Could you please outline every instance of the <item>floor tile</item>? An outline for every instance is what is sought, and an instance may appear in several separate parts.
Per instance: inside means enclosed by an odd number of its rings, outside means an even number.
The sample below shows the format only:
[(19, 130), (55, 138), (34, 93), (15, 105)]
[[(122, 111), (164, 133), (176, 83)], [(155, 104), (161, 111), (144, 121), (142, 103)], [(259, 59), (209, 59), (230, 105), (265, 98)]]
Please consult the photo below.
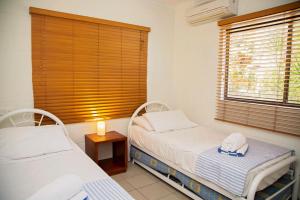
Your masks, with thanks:
[(122, 181), (126, 179), (125, 174), (126, 173), (122, 173), (115, 175), (111, 176), (111, 178), (112, 178), (116, 181), (118, 181), (116, 182)]
[(157, 182), (158, 181), (157, 178), (154, 177), (150, 175), (146, 174), (140, 174), (142, 175), (133, 176), (135, 177), (127, 178), (126, 181), (128, 182), (135, 188), (140, 188)]
[(143, 174), (146, 172), (147, 174), (146, 170), (145, 170), (136, 164), (134, 164), (130, 163), (128, 169), (126, 173), (125, 173), (127, 177), (130, 177), (138, 175)]
[(147, 173), (145, 170), (135, 164), (133, 164), (129, 162), (128, 164), (128, 168), (126, 172), (124, 173), (122, 173), (112, 176), (113, 179), (117, 181), (121, 181), (127, 179), (127, 178), (131, 178), (135, 176)]
[(173, 194), (171, 194), (167, 196), (160, 199), (161, 200), (180, 200), (180, 198)]
[(135, 189), (132, 185), (125, 180), (120, 180), (122, 181), (118, 181), (118, 184), (122, 186), (127, 192), (131, 191)]
[(163, 183), (162, 182), (159, 182), (152, 184), (141, 188), (137, 190), (144, 196), (148, 199), (151, 200), (157, 200), (163, 197), (165, 197), (172, 193), (173, 191), (167, 186)]
[(112, 178), (116, 181), (127, 191), (137, 200), (190, 200), (190, 198), (169, 185), (158, 178), (156, 176), (145, 170), (136, 164), (128, 163), (128, 168), (127, 172), (112, 176)]
[(184, 194), (176, 190), (174, 193), (175, 196), (180, 200), (191, 200), (191, 198)]
[(177, 190), (173, 187), (172, 186), (165, 182), (160, 179), (159, 178), (159, 182), (163, 185), (163, 187), (171, 192), (178, 192), (178, 190)]
[(130, 191), (129, 194), (136, 200), (147, 200), (143, 195), (136, 190), (132, 190), (134, 191)]
[(129, 162), (128, 163), (127, 171), (125, 172), (120, 173), (115, 175), (113, 175), (110, 177), (114, 179), (114, 180), (118, 181), (128, 178), (138, 175), (144, 174), (147, 171), (145, 170), (141, 167), (136, 165), (137, 164), (131, 164), (133, 163)]

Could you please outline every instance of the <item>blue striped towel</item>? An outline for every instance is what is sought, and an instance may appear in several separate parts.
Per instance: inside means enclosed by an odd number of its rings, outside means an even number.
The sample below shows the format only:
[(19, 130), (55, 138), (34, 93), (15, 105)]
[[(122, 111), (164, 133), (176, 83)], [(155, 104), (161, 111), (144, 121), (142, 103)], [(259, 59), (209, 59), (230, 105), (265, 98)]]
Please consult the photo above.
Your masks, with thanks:
[(225, 151), (221, 149), (223, 148), (219, 147), (217, 147), (219, 148), (217, 149), (219, 153), (226, 154), (231, 156), (240, 157), (244, 157), (248, 150), (248, 147), (247, 149), (244, 153), (240, 153), (236, 151), (233, 152), (229, 151)]
[(195, 173), (202, 178), (214, 183), (235, 195), (242, 196), (246, 182), (249, 171), (267, 162), (292, 151), (288, 149), (275, 145), (251, 139), (247, 139), (250, 148), (248, 150), (247, 154), (243, 157), (237, 157), (225, 155), (218, 152), (216, 147), (206, 151), (198, 155), (196, 162), (196, 166)]
[(101, 179), (91, 182), (84, 184), (83, 189), (85, 190), (88, 195), (88, 200), (134, 200), (125, 190), (112, 179), (110, 178), (104, 178), (106, 179)]

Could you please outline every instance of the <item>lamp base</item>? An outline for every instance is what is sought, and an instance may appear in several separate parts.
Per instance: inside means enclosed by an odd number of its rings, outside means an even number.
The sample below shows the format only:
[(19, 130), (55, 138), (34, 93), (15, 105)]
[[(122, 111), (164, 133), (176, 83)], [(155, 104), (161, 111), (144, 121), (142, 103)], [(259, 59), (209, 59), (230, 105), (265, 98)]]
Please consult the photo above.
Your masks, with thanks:
[(105, 132), (97, 132), (97, 135), (102, 136), (106, 135), (105, 134)]

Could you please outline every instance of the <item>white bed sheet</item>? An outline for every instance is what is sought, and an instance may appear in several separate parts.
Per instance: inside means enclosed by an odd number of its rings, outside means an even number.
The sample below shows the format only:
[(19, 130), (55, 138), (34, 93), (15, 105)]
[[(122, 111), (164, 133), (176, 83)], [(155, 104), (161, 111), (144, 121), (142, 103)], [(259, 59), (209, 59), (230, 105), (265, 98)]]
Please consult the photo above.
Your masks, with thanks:
[(30, 196), (43, 186), (63, 175), (68, 174), (74, 174), (80, 176), (84, 182), (93, 181), (99, 179), (108, 178), (109, 176), (88, 157), (76, 144), (69, 139), (73, 149), (68, 151), (53, 154), (46, 156), (41, 156), (37, 158), (25, 159), (9, 162), (0, 162), (0, 199), (11, 200), (22, 200), (27, 198)]
[[(142, 150), (144, 149), (153, 154), (162, 161), (167, 163), (171, 163), (179, 169), (187, 174), (195, 174), (195, 165), (198, 154), (204, 151), (217, 146), (221, 144), (224, 138), (228, 136), (227, 134), (220, 133), (204, 127), (198, 126), (194, 128), (185, 129), (160, 133), (149, 132), (139, 126), (133, 125), (130, 132), (130, 142), (134, 145)], [(246, 196), (248, 192), (250, 184), (249, 184), (258, 173), (269, 166), (282, 160), (291, 155), (287, 154), (270, 161), (250, 171), (247, 177), (246, 185), (242, 196)], [(257, 190), (261, 190), (270, 185), (283, 175), (288, 172), (288, 166), (264, 179), (259, 186)], [(194, 176), (190, 178), (196, 177)]]

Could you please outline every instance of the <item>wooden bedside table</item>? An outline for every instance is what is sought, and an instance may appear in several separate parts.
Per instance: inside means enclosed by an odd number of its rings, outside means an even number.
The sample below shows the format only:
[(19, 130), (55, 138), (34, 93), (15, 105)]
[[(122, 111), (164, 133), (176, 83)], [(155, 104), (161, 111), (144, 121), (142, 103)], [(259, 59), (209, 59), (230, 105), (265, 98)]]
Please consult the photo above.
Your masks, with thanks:
[[(112, 175), (119, 173), (124, 172), (127, 170), (127, 164), (128, 160), (127, 155), (128, 148), (127, 143), (127, 137), (115, 131), (111, 131), (106, 133), (106, 135), (102, 136), (97, 135), (96, 133), (90, 134), (85, 135), (85, 150), (86, 154), (100, 166), (107, 174)], [(112, 143), (112, 151), (113, 157), (108, 159), (100, 160), (98, 160), (99, 148), (99, 144), (103, 144), (104, 143)]]

